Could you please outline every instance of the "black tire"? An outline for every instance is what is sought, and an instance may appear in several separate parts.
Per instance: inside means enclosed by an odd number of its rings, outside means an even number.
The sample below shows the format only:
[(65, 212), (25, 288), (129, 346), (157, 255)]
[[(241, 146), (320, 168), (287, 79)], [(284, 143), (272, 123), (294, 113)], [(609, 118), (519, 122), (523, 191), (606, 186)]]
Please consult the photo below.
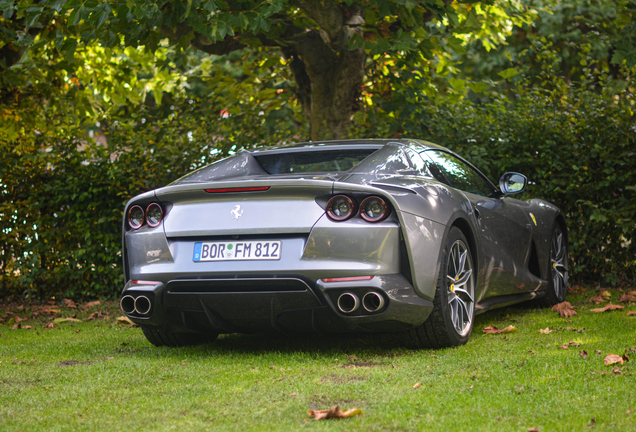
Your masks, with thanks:
[(202, 344), (211, 343), (219, 336), (215, 334), (201, 334), (183, 333), (165, 332), (144, 327), (142, 327), (142, 331), (149, 342), (158, 347), (166, 346), (171, 347), (189, 346)]
[[(439, 348), (462, 345), (466, 343), (470, 337), (474, 321), (474, 313), (475, 283), (476, 273), (468, 242), (460, 229), (456, 227), (451, 227), (442, 254), (441, 267), (436, 286), (434, 301), (434, 308), (430, 316), (422, 325), (407, 331), (409, 339), (409, 344), (415, 348)], [(450, 282), (451, 278), (463, 280), (466, 276), (467, 281), (463, 284), (458, 284), (459, 288), (455, 288), (455, 283)], [(462, 267), (457, 271), (458, 264), (457, 260), (465, 251), (465, 255)], [(461, 310), (460, 315), (455, 311), (459, 309)], [(461, 304), (465, 305), (462, 310)], [(461, 253), (457, 254), (460, 249)], [(461, 331), (457, 329), (461, 327)]]
[(568, 247), (566, 238), (560, 226), (561, 225), (555, 224), (550, 241), (550, 253), (548, 259), (548, 284), (545, 296), (538, 299), (541, 306), (546, 307), (550, 307), (566, 300), (568, 284)]

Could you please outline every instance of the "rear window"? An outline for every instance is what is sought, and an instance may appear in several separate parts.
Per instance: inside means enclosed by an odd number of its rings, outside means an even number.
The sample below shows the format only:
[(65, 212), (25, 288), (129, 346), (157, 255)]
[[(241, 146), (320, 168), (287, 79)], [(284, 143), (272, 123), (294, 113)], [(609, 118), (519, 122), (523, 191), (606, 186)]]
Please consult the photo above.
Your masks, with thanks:
[(376, 151), (378, 149), (354, 149), (352, 150), (328, 150), (269, 154), (253, 155), (264, 170), (269, 174), (284, 174), (338, 172), (344, 172), (350, 170), (364, 159)]

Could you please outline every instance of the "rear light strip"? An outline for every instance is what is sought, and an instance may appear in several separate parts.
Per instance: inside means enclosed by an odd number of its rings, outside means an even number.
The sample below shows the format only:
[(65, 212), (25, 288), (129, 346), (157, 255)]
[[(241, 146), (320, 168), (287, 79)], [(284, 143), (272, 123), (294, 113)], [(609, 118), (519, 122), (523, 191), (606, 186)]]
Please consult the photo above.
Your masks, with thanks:
[(242, 192), (246, 192), (265, 191), (271, 188), (269, 186), (265, 186), (261, 187), (243, 187), (227, 188), (205, 189), (205, 192), (210, 193), (219, 193)]
[(354, 276), (352, 277), (328, 278), (326, 278), (320, 279), (324, 282), (338, 282), (355, 281), (370, 280), (375, 276)]

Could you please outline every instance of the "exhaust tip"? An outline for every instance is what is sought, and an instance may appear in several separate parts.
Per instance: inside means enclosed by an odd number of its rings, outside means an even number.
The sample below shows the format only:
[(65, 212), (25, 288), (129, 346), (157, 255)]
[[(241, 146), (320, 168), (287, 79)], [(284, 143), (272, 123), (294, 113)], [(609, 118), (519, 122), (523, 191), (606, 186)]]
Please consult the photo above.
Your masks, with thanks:
[(369, 291), (371, 292), (366, 293), (363, 297), (362, 303), (365, 310), (369, 312), (376, 312), (382, 309), (385, 304), (385, 300), (383, 296), (378, 293), (374, 291)]
[(150, 312), (151, 308), (151, 303), (148, 297), (144, 296), (139, 296), (135, 299), (134, 303), (134, 307), (137, 312), (141, 315), (146, 315)]
[(341, 312), (346, 313), (351, 313), (359, 308), (360, 302), (358, 298), (355, 294), (351, 293), (344, 293), (339, 296), (337, 303), (338, 308)]
[(135, 299), (131, 295), (127, 295), (123, 297), (122, 297), (120, 301), (120, 308), (127, 314), (132, 314), (135, 310)]

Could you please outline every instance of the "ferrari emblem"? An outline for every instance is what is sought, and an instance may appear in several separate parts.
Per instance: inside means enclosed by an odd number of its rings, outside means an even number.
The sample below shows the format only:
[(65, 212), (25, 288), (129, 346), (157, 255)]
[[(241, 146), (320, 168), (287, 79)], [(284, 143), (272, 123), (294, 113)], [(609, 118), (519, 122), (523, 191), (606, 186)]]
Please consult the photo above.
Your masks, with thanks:
[(232, 211), (230, 212), (234, 219), (234, 221), (238, 221), (238, 220), (243, 214), (243, 210), (241, 210), (241, 206), (240, 205), (236, 205)]
[(537, 222), (535, 217), (533, 213), (529, 213), (529, 214), (531, 218), (534, 223), (535, 226), (537, 226)]

